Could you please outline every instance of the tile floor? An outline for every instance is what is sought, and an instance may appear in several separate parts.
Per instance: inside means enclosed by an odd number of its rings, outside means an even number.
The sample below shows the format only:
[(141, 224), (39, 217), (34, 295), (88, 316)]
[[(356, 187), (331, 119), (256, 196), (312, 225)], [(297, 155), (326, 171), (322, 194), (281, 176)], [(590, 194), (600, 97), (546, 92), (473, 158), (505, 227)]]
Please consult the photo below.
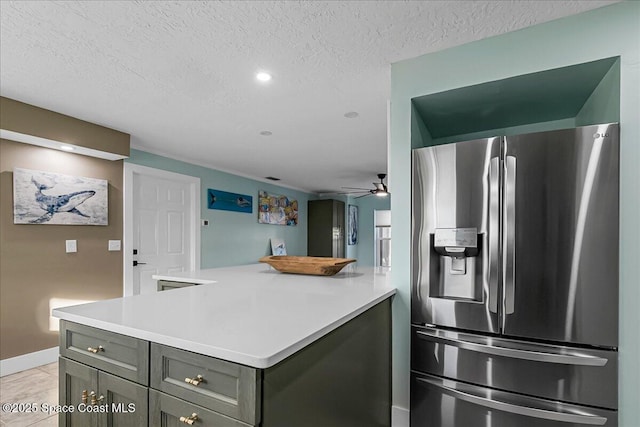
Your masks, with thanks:
[[(35, 403), (39, 409), (43, 403), (54, 405), (58, 403), (58, 362), (50, 364), (17, 373), (0, 378), (0, 400), (2, 404), (9, 403)], [(58, 414), (50, 415), (39, 411), (31, 413), (8, 413), (0, 410), (0, 426), (23, 427), (29, 426), (40, 427), (53, 427), (58, 426)]]

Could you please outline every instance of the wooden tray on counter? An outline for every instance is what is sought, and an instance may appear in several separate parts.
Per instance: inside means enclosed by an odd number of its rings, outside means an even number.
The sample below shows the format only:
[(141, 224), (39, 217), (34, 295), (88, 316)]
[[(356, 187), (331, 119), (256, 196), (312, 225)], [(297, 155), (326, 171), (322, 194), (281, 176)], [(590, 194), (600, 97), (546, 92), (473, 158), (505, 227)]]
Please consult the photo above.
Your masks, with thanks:
[(344, 258), (317, 257), (297, 256), (266, 256), (259, 259), (259, 261), (268, 264), (278, 271), (286, 273), (330, 276), (334, 275), (340, 271), (344, 267), (350, 263), (356, 262), (356, 259)]

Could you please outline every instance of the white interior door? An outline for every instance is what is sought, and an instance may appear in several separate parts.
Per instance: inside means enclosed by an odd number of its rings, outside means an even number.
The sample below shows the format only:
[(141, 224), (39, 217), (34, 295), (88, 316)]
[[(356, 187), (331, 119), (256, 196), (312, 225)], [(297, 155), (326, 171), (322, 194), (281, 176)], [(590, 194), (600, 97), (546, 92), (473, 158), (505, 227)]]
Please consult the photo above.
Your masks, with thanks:
[(169, 274), (199, 268), (200, 255), (198, 226), (199, 208), (199, 179), (193, 177), (132, 165), (127, 175), (129, 179), (125, 191), (130, 190), (129, 210), (125, 203), (125, 209), (129, 215), (125, 214), (125, 275), (130, 276), (125, 281), (125, 295), (151, 293), (157, 290), (156, 280), (151, 277), (155, 274)]

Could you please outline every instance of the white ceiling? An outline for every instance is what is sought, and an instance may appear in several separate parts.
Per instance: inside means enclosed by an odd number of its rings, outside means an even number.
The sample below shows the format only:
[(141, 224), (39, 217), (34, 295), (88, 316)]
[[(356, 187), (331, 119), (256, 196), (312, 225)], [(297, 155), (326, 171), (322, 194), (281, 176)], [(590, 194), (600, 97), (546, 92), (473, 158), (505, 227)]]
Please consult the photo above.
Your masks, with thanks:
[[(387, 114), (391, 63), (614, 3), (610, 1), (239, 1), (212, 2), (106, 1), (1, 1), (0, 6), (0, 93), (5, 96), (129, 133), (134, 148), (258, 179), (271, 175), (282, 179), (281, 184), (311, 192), (339, 191), (342, 186), (370, 187), (379, 172), (386, 172)], [(259, 84), (254, 77), (259, 69), (274, 74), (270, 84)], [(346, 119), (345, 112), (358, 111), (359, 118)], [(267, 137), (258, 134), (266, 129), (274, 134)]]

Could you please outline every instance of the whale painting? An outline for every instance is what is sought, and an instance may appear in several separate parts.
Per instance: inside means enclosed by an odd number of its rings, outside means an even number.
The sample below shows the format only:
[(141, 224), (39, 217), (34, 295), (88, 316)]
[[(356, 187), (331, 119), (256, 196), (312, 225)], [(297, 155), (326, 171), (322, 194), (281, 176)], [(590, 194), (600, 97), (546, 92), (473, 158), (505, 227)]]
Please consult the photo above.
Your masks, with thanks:
[(78, 225), (108, 225), (108, 184), (107, 180), (65, 175), (61, 174), (18, 168), (14, 168), (13, 178), (14, 186), (14, 224)]

